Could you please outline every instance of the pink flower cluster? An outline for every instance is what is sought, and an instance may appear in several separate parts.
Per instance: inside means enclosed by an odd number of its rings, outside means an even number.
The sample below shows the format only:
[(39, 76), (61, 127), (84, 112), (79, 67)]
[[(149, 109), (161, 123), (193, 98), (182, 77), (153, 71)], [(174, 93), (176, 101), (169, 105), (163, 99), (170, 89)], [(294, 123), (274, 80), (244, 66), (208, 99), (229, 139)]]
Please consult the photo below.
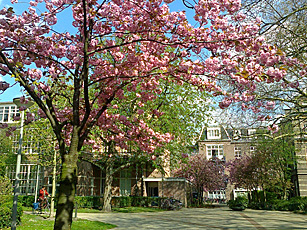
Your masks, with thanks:
[(0, 90), (3, 91), (4, 91), (10, 87), (11, 86), (7, 83), (2, 81), (1, 83), (0, 81)]
[[(162, 93), (161, 85), (170, 82), (178, 84), (188, 83), (219, 96), (223, 97), (219, 105), (225, 108), (236, 102), (241, 102), (244, 110), (250, 109), (258, 113), (262, 108), (273, 109), (274, 105), (270, 102), (252, 106), (248, 104), (255, 99), (257, 86), (262, 82), (278, 82), (286, 76), (287, 72), (281, 65), (298, 64), (293, 60), (289, 60), (277, 48), (265, 43), (264, 37), (259, 37), (260, 19), (248, 23), (244, 14), (240, 11), (240, 0), (199, 0), (195, 5), (194, 19), (199, 23), (195, 26), (189, 24), (184, 11), (170, 12), (168, 5), (172, 0), (129, 1), (123, 0), (104, 1), (88, 0), (87, 5), (83, 7), (83, 1), (73, 0), (31, 0), (28, 9), (18, 15), (6, 8), (0, 10), (0, 52), (5, 57), (0, 59), (0, 72), (3, 76), (16, 74), (15, 78), (39, 104), (39, 116), (49, 118), (63, 124), (63, 134), (66, 138), (66, 144), (69, 145), (73, 127), (80, 126), (81, 133), (87, 136), (95, 127), (105, 133), (106, 139), (116, 142), (121, 148), (127, 148), (127, 143), (132, 141), (138, 145), (142, 151), (154, 152), (155, 148), (171, 140), (171, 134), (155, 131), (149, 124), (148, 117), (163, 117), (163, 111), (147, 107)], [(71, 23), (76, 29), (76, 33), (54, 31), (51, 27), (59, 23), (60, 15), (70, 10), (73, 17)], [(195, 60), (195, 54), (213, 54), (205, 60)], [(128, 114), (124, 112), (123, 105), (134, 104), (130, 109), (133, 113)], [(284, 85), (295, 88), (300, 84), (296, 80)], [(0, 81), (0, 90), (5, 90), (10, 86), (6, 83)], [(217, 82), (220, 77), (226, 79), (226, 88)], [(33, 114), (27, 114), (27, 120), (32, 122), (35, 118)], [(10, 69), (9, 64), (18, 70), (18, 75)], [(42, 13), (36, 9), (46, 9)], [(16, 4), (18, 0), (11, 0)]]

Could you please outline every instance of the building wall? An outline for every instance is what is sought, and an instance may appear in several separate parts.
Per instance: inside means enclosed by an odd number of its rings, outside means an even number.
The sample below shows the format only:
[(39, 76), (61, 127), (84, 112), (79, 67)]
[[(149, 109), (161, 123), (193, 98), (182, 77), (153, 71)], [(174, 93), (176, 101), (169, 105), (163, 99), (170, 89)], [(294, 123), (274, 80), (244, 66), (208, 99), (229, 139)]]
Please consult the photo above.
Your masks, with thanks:
[(300, 196), (307, 196), (307, 143), (305, 140), (299, 139), (295, 141), (296, 151), (296, 156), (298, 157), (297, 162), (297, 173), (298, 187), (298, 191)]
[(184, 203), (186, 203), (188, 188), (186, 181), (182, 180), (183, 181), (169, 181), (165, 180), (167, 181), (159, 182), (159, 196), (162, 197), (171, 197), (175, 199), (177, 199)]
[[(212, 155), (208, 155), (209, 146), (222, 146), (223, 152), (222, 156), (218, 154), (217, 157), (223, 161), (227, 162), (236, 158), (236, 157), (240, 157), (244, 154), (251, 155), (251, 136), (249, 136), (249, 130), (247, 129), (233, 130), (229, 129), (225, 129), (219, 126), (215, 126), (212, 128), (204, 129), (204, 134), (202, 135), (202, 139), (198, 142), (199, 150), (199, 154), (204, 154), (208, 159), (212, 158)], [(234, 185), (228, 184), (225, 190), (226, 198), (228, 200), (234, 197), (235, 195)], [(212, 129), (219, 129), (219, 134), (212, 138)]]

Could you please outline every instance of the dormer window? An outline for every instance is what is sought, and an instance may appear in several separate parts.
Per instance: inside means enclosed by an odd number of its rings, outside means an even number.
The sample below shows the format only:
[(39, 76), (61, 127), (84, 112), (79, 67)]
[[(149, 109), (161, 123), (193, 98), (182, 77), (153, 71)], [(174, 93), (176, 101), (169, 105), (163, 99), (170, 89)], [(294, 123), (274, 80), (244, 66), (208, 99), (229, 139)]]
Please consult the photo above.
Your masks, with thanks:
[(253, 137), (256, 133), (256, 129), (248, 129), (248, 133), (249, 139), (252, 139)]
[(220, 128), (208, 128), (207, 131), (207, 138), (210, 139), (221, 139), (221, 135)]
[(234, 130), (233, 133), (233, 139), (237, 140), (241, 138), (241, 131), (239, 130)]

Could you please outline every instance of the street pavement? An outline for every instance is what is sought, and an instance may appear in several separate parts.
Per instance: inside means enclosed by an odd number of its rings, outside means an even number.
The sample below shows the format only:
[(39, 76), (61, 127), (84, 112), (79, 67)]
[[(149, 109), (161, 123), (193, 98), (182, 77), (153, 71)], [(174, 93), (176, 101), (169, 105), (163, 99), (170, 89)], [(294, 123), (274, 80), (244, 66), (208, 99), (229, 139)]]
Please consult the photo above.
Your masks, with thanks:
[(204, 229), (208, 230), (215, 229), (240, 229), (244, 230), (261, 229), (261, 230), (272, 229), (276, 230), (283, 229), (289, 229), (293, 230), (300, 229), (307, 229), (307, 215), (291, 213), (291, 212), (278, 211), (256, 210), (247, 209), (243, 211), (232, 211), (226, 205), (221, 207), (209, 208), (184, 208), (178, 211), (153, 212), (133, 213), (78, 213), (77, 218), (99, 221), (114, 224), (118, 226), (116, 229), (132, 229), (136, 230), (149, 229), (161, 229), (159, 230), (182, 229)]

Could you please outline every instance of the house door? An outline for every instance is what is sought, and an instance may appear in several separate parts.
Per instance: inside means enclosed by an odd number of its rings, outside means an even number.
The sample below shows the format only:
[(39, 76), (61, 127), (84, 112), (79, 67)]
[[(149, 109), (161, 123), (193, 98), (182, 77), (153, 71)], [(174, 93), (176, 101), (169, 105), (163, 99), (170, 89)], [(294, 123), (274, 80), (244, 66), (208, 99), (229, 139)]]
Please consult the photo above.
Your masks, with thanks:
[(131, 195), (131, 174), (130, 170), (123, 170), (122, 172), (121, 170), (120, 177), (120, 195), (123, 196), (127, 196)]
[(158, 189), (158, 182), (147, 182), (147, 196), (150, 197), (157, 197), (159, 196)]

